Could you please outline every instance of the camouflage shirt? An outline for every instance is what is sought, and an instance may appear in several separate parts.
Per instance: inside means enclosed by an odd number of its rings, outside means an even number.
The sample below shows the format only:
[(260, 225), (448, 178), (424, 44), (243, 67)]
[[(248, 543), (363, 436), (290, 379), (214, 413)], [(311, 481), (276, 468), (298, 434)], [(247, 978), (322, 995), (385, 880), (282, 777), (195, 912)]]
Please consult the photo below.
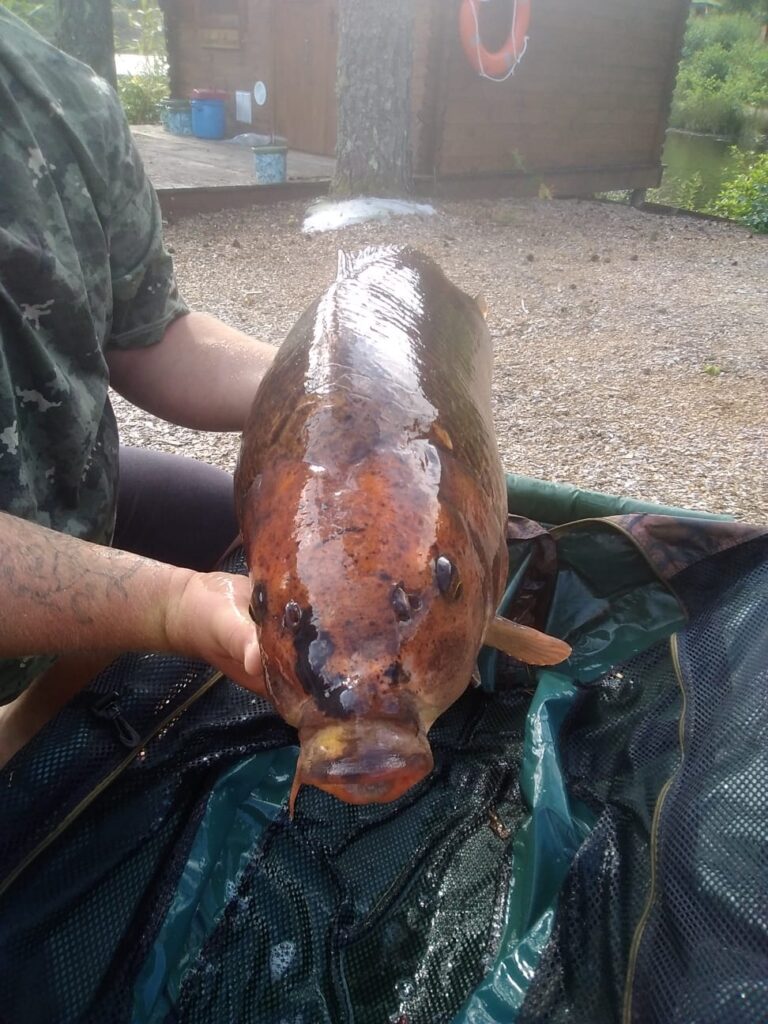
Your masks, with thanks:
[[(0, 510), (100, 544), (110, 542), (114, 523), (118, 445), (117, 428), (109, 400), (105, 350), (158, 343), (171, 320), (187, 310), (176, 292), (171, 259), (164, 248), (158, 202), (134, 147), (118, 99), (110, 86), (85, 66), (60, 53), (0, 5)], [(18, 694), (42, 666), (38, 658), (20, 662), (0, 661), (0, 704)]]

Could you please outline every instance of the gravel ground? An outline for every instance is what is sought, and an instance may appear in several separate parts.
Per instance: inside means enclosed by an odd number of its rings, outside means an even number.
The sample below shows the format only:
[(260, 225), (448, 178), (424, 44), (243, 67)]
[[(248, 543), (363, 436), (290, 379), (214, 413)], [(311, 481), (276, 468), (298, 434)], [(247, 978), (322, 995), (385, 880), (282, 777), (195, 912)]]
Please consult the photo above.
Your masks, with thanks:
[[(730, 514), (745, 522), (768, 523), (768, 239), (731, 225), (643, 213), (627, 207), (586, 201), (517, 200), (446, 203), (434, 217), (372, 223), (308, 238), (299, 232), (305, 204), (295, 203), (197, 216), (168, 227), (166, 238), (174, 253), (180, 287), (189, 304), (263, 339), (279, 343), (308, 303), (334, 279), (338, 247), (354, 250), (370, 244), (409, 243), (432, 255), (459, 287), (486, 295), (495, 350), (494, 411), (504, 463), (512, 471), (625, 496)], [(162, 423), (115, 398), (123, 441), (188, 454), (232, 469), (239, 441), (235, 435), (200, 434)]]

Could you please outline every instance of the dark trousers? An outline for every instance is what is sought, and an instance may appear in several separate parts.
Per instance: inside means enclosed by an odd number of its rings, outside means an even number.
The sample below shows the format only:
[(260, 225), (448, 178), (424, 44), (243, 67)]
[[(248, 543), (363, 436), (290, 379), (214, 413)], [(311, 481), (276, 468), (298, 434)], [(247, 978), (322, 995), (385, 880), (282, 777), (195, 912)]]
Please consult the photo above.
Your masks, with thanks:
[(139, 448), (120, 446), (120, 467), (114, 547), (168, 563), (200, 571), (211, 570), (239, 533), (233, 504), (233, 477), (224, 470), (186, 457)]

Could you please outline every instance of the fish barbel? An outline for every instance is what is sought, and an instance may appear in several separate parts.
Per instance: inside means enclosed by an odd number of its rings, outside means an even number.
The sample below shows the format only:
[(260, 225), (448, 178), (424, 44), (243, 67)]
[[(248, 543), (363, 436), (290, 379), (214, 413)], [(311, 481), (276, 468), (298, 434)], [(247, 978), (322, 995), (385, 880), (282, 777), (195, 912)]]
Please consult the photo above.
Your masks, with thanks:
[(506, 487), (491, 415), (491, 343), (483, 314), (475, 301), (457, 288), (427, 256), (408, 248), (385, 248), (340, 256), (337, 280), (301, 317), (279, 350), (258, 391), (244, 434), (235, 479), (236, 503), (252, 585), (252, 614), (256, 622), (268, 692), (280, 715), (299, 732), (301, 749), (291, 797), (291, 813), (300, 786), (308, 783), (351, 803), (389, 802), (430, 773), (433, 763), (427, 733), (432, 723), (467, 689), (483, 640), (538, 664), (561, 662), (571, 650), (561, 641), (494, 617), (507, 576)]

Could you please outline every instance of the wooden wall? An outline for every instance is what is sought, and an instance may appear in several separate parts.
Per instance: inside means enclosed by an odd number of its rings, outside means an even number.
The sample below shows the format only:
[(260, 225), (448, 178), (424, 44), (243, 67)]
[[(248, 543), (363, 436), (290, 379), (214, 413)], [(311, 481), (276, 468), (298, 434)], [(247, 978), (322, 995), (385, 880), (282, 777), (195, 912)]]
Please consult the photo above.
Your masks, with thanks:
[[(258, 78), (268, 84), (268, 101), (264, 108), (253, 107), (253, 127), (234, 123), (234, 102), (229, 105), (231, 131), (275, 132), (287, 137), (292, 148), (333, 157), (336, 138), (336, 103), (335, 92), (337, 37), (336, 0), (163, 0), (168, 32), (172, 95), (186, 98), (194, 88), (218, 88), (230, 91), (251, 89)], [(418, 157), (429, 66), (421, 59), (414, 65), (412, 81), (414, 118), (413, 131), (416, 167), (421, 171), (423, 163)], [(418, 1), (415, 12), (415, 47), (421, 55), (427, 51), (433, 28), (434, 12), (431, 2)], [(239, 46), (205, 45), (218, 25), (227, 26), (237, 21)]]
[[(268, 86), (268, 102), (262, 107), (252, 104), (253, 125), (234, 122), (234, 99), (228, 106), (230, 131), (274, 132), (288, 137), (291, 147), (315, 153), (332, 155), (335, 147), (336, 127), (335, 81), (336, 71), (336, 0), (184, 0), (165, 0), (164, 6), (169, 32), (172, 95), (186, 98), (194, 88), (252, 91), (255, 82), (262, 79)], [(238, 45), (230, 45), (234, 25)]]
[[(484, 80), (471, 68), (461, 48), (456, 27), (460, 0), (437, 1), (448, 27), (444, 29), (442, 59), (435, 62), (436, 90), (442, 104), (432, 151), (433, 170), (442, 176), (511, 171), (572, 170), (652, 166), (658, 168), (682, 31), (688, 7), (688, 0), (532, 0), (528, 49), (513, 75), (503, 84)], [(487, 28), (499, 38), (504, 36), (505, 27), (491, 24)], [(505, 5), (482, 5), (487, 10)]]
[(416, 4), (414, 19), (414, 37), (413, 42), (414, 60), (411, 83), (413, 117), (411, 131), (413, 154), (413, 165), (415, 173), (430, 174), (433, 166), (428, 156), (438, 114), (433, 88), (435, 83), (434, 60), (439, 54), (434, 45), (442, 28), (442, 17), (436, 19), (434, 4), (422, 1)]
[(278, 132), (288, 138), (292, 148), (322, 155), (332, 155), (335, 149), (336, 133), (336, 95), (337, 14), (335, 0), (276, 0), (273, 4), (271, 38), (273, 57), (273, 76), (276, 108), (275, 117)]
[[(602, 173), (598, 187), (633, 187), (656, 183), (678, 53), (689, 0), (532, 0), (528, 49), (514, 74), (503, 84), (482, 79), (467, 62), (458, 35), (459, 0), (415, 0), (413, 91), (414, 168), (418, 174), (443, 177), (514, 172)], [(335, 77), (336, 49), (336, 0), (164, 0), (174, 43), (171, 53), (173, 95), (185, 96), (195, 87), (251, 90), (257, 78), (266, 81), (270, 91), (266, 107), (253, 106), (254, 126), (230, 124), (233, 131), (272, 131), (287, 136), (292, 148), (333, 156), (336, 130)], [(507, 37), (512, 0), (481, 5), (484, 38), (493, 50)], [(218, 45), (208, 45), (217, 26), (222, 26)], [(236, 22), (238, 45), (226, 48)]]

